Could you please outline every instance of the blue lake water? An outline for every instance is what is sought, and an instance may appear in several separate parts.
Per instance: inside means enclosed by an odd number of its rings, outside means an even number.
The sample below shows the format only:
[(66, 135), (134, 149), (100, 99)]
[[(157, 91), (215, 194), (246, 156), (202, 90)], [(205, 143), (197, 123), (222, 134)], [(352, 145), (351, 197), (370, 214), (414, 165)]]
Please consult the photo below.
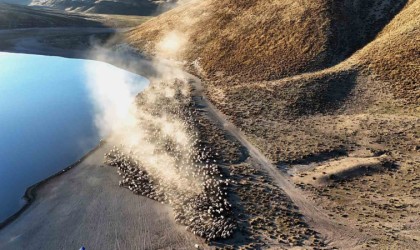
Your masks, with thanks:
[(104, 70), (104, 74), (127, 74), (132, 81), (137, 82), (143, 89), (147, 82), (145, 78), (104, 63), (95, 61), (43, 56), (7, 53), (0, 53), (0, 222), (17, 211), (24, 203), (22, 197), (26, 188), (61, 170), (79, 159), (100, 142), (99, 133), (95, 126), (95, 106), (87, 85), (89, 70), (97, 66)]

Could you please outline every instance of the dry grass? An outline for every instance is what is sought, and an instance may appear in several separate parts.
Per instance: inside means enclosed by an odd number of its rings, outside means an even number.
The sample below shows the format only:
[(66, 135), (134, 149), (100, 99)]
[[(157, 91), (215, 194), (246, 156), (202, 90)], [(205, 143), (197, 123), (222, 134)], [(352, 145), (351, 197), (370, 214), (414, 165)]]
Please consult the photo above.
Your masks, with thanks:
[(306, 249), (315, 249), (326, 246), (325, 242), (321, 239), (319, 234), (310, 228), (302, 216), (292, 202), (278, 186), (272, 184), (272, 181), (263, 171), (259, 170), (257, 165), (251, 161), (248, 161), (243, 163), (229, 166), (231, 177), (237, 181), (234, 190), (238, 199), (236, 206), (239, 228), (238, 233), (242, 234), (245, 239), (242, 245), (247, 249), (263, 249), (267, 248), (282, 249), (289, 247), (297, 246)]
[[(370, 172), (365, 172), (361, 177), (345, 180), (337, 180), (326, 186), (321, 187), (314, 185), (308, 185), (302, 183), (302, 187), (310, 193), (320, 206), (329, 211), (331, 217), (343, 223), (357, 227), (361, 233), (362, 231), (372, 239), (363, 245), (362, 248), (383, 249), (387, 248), (394, 249), (418, 249), (420, 238), (419, 232), (420, 224), (418, 223), (420, 176), (419, 170), (420, 166), (418, 163), (408, 161), (400, 165), (398, 169), (391, 168), (380, 173)], [(300, 177), (295, 177), (297, 183), (300, 183)]]
[[(327, 39), (326, 32), (329, 20), (323, 17), (327, 16), (326, 9), (323, 4), (309, 2), (298, 4), (278, 2), (255, 1), (251, 2), (237, 1), (201, 1), (171, 11), (141, 26), (128, 37), (132, 43), (149, 51), (153, 51), (154, 46), (147, 47), (149, 41), (156, 42), (168, 31), (178, 29), (183, 33), (188, 34), (189, 42), (194, 45), (188, 47), (182, 57), (192, 61), (198, 59), (207, 76), (223, 75), (230, 76), (238, 74), (244, 78), (271, 79), (319, 68), (321, 65), (317, 58), (322, 58), (325, 51), (323, 47)], [(318, 28), (321, 32), (313, 33), (304, 32)], [(297, 37), (289, 32), (294, 29)], [(303, 9), (302, 4), (308, 5)], [(306, 37), (299, 37), (302, 33)]]
[(270, 80), (325, 68), (342, 60), (375, 36), (383, 26), (399, 9), (404, 1), (399, 0), (384, 4), (383, 1), (372, 1), (368, 4), (353, 5), (349, 0), (344, 6), (342, 1), (276, 1), (272, 2), (262, 1), (208, 1), (196, 1), (168, 12), (139, 27), (134, 31), (128, 34), (128, 40), (136, 46), (153, 53), (156, 42), (160, 40), (165, 33), (175, 30), (187, 35), (189, 43), (181, 57), (190, 61), (198, 60), (207, 77), (213, 78), (217, 76), (232, 77), (236, 80)]
[(189, 69), (201, 75), (206, 82), (207, 94), (215, 105), (232, 120), (267, 157), (284, 168), (306, 168), (315, 164), (326, 167), (321, 172), (336, 174), (327, 164), (334, 162), (340, 164), (354, 158), (367, 157), (358, 155), (360, 151), (372, 152), (369, 157), (375, 158), (382, 155), (386, 161), (381, 161), (373, 167), (374, 172), (364, 171), (363, 164), (347, 166), (351, 170), (357, 170), (357, 175), (346, 176), (328, 183), (327, 187), (302, 186), (317, 199), (322, 197), (324, 207), (331, 211), (331, 216), (341, 223), (358, 226), (361, 231), (368, 231), (374, 240), (360, 247), (373, 246), (380, 249), (390, 244), (397, 249), (418, 248), (419, 235), (418, 212), (418, 184), (420, 173), (420, 119), (419, 55), (420, 5), (419, 0), (357, 1), (227, 1), (215, 1), (207, 0), (177, 8), (142, 25), (128, 35), (128, 40), (141, 50), (153, 54), (157, 43), (167, 31), (177, 30), (188, 35), (189, 40), (178, 59), (185, 60), (192, 65)]
[(98, 20), (99, 21), (104, 25), (107, 27), (119, 28), (123, 28), (134, 27), (139, 25), (145, 22), (151, 18), (150, 16), (137, 16), (125, 15), (103, 14), (86, 14), (89, 18)]
[(366, 68), (366, 72), (376, 76), (378, 80), (383, 81), (385, 86), (395, 97), (403, 100), (408, 104), (420, 104), (420, 90), (419, 86), (420, 72), (420, 22), (419, 18), (420, 14), (420, 1), (409, 1), (407, 7), (392, 20), (379, 35), (378, 38), (355, 55)]

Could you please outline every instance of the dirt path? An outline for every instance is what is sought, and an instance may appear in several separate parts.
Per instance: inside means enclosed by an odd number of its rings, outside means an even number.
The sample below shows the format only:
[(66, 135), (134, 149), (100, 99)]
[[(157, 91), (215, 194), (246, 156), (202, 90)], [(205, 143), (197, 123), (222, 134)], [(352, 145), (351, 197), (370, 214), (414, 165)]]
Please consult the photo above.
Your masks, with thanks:
[(33, 204), (14, 221), (0, 231), (0, 249), (79, 249), (82, 245), (89, 249), (193, 249), (196, 242), (200, 244), (200, 240), (175, 223), (173, 219), (172, 210), (168, 207), (145, 197), (133, 195), (131, 191), (118, 186), (119, 177), (115, 168), (106, 166), (102, 167), (103, 154), (107, 151), (107, 147), (102, 147), (95, 152), (74, 168), (42, 185), (36, 192), (37, 196)]
[(209, 116), (219, 124), (223, 125), (225, 131), (235, 137), (243, 146), (247, 148), (251, 157), (260, 164), (263, 169), (271, 176), (278, 186), (282, 188), (285, 192), (299, 208), (300, 212), (305, 216), (307, 221), (315, 230), (323, 235), (332, 246), (348, 249), (357, 245), (367, 240), (367, 239), (354, 229), (339, 225), (339, 223), (330, 219), (326, 212), (314, 204), (314, 202), (307, 199), (303, 191), (296, 187), (289, 177), (284, 174), (275, 166), (254, 146), (248, 141), (246, 137), (238, 128), (228, 121), (227, 117), (218, 110), (206, 97), (203, 91), (203, 87), (200, 79), (194, 76), (190, 76), (193, 85), (195, 89), (193, 95), (202, 109), (208, 112)]

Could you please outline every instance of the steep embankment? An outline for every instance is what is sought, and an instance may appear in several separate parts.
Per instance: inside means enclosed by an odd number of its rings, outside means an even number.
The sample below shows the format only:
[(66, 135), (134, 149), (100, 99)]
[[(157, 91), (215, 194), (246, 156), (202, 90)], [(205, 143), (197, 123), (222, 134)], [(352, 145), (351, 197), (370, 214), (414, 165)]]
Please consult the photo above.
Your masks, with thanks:
[(383, 29), (375, 40), (363, 48), (355, 57), (359, 59), (360, 63), (367, 67), (366, 73), (374, 75), (376, 79), (383, 81), (386, 88), (390, 90), (395, 97), (404, 101), (409, 104), (419, 105), (420, 101), (419, 74), (420, 42), (420, 1), (416, 0), (410, 0), (402, 11)]

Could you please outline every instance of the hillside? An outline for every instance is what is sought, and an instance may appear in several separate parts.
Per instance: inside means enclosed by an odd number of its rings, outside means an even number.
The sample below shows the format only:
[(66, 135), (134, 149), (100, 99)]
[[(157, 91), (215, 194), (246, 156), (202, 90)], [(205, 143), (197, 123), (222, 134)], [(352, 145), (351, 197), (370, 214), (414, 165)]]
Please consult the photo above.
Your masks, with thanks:
[(85, 16), (80, 15), (49, 10), (39, 10), (24, 6), (0, 3), (0, 29), (22, 28), (41, 27), (62, 27), (77, 26), (100, 27), (104, 26), (98, 20), (90, 19)]
[(74, 11), (91, 13), (104, 14), (136, 15), (147, 16), (154, 15), (165, 10), (174, 6), (176, 1), (147, 0), (112, 0), (114, 1), (106, 0), (32, 0), (30, 5), (35, 6), (39, 6), (53, 8), (70, 11)]
[(149, 17), (140, 16), (95, 14), (69, 12), (52, 9), (31, 7), (12, 4), (0, 3), (0, 29), (36, 28), (53, 27), (106, 27), (115, 28), (134, 27), (146, 21)]
[[(204, 79), (207, 94), (214, 104), (275, 164), (292, 175), (295, 182), (322, 207), (332, 213), (331, 217), (351, 228), (355, 228), (374, 239), (358, 247), (365, 248), (372, 246), (379, 249), (388, 246), (398, 249), (417, 249), (420, 238), (415, 232), (419, 230), (418, 220), (420, 167), (420, 134), (420, 86), (419, 59), (420, 0), (328, 1), (224, 1), (206, 0), (192, 2), (167, 12), (141, 25), (127, 34), (127, 40), (142, 52), (153, 55), (172, 57), (185, 62), (186, 68)], [(167, 48), (175, 49), (177, 53), (168, 53)]]
[[(345, 58), (373, 38), (403, 5), (404, 0), (388, 1), (372, 1), (368, 4), (364, 2), (354, 1), (348, 1), (344, 4), (340, 1), (277, 1), (273, 2), (261, 1), (208, 1), (193, 1), (186, 5), (169, 12), (140, 27), (130, 35), (130, 41), (139, 47), (144, 47), (145, 43), (159, 40), (165, 32), (176, 30), (186, 35), (191, 44), (182, 56), (191, 61), (200, 59), (200, 65), (209, 77), (218, 74), (222, 74), (246, 80), (270, 80), (301, 73), (315, 71), (337, 63)], [(152, 42), (152, 47), (146, 48), (149, 52), (154, 50)]]

